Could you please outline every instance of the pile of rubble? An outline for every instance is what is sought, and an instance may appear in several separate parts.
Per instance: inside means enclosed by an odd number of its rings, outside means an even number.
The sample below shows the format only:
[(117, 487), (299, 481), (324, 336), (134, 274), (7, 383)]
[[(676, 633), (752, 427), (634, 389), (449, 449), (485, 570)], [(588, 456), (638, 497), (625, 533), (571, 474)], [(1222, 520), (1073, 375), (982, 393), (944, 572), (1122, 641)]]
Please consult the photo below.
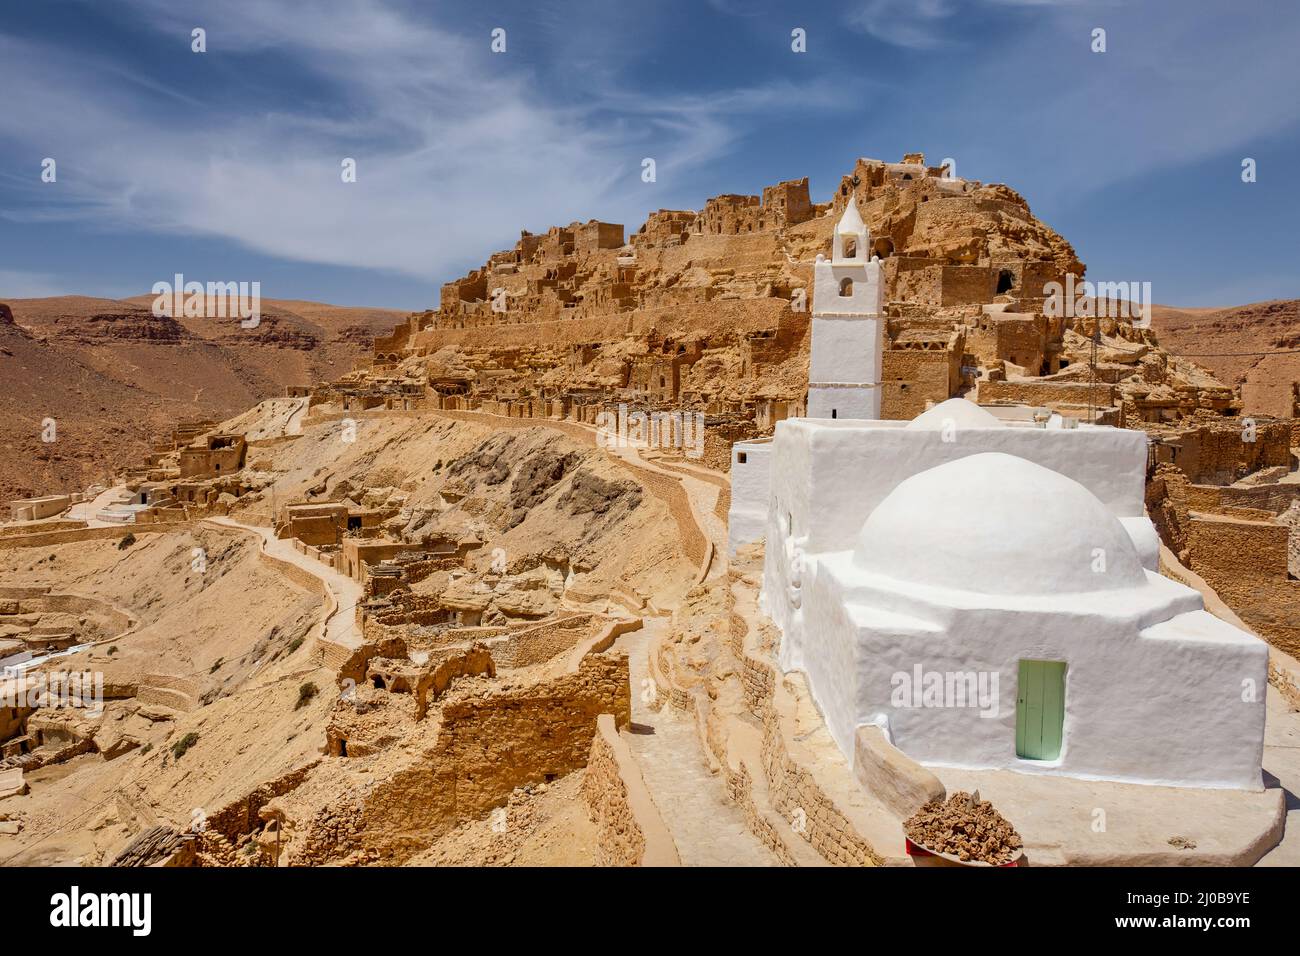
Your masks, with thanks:
[(987, 801), (981, 801), (977, 790), (973, 795), (960, 790), (946, 800), (936, 799), (927, 803), (903, 824), (906, 834), (913, 843), (932, 852), (954, 856), (964, 862), (979, 862), (995, 865), (1010, 863), (1022, 855), (1022, 840), (1011, 824)]
[(112, 866), (121, 867), (168, 866), (191, 865), (194, 856), (195, 834), (176, 831), (164, 825), (155, 825), (137, 835), (112, 862)]

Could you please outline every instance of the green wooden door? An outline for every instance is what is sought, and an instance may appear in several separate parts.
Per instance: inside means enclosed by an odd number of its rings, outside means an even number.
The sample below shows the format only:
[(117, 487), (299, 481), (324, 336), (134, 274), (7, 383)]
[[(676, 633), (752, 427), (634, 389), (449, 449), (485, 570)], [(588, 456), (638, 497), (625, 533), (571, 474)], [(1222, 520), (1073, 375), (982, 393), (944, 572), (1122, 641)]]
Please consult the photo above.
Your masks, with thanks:
[(1054, 760), (1059, 758), (1063, 736), (1065, 681), (1066, 662), (1033, 660), (1020, 660), (1017, 703), (1016, 745), (1017, 756), (1023, 759)]

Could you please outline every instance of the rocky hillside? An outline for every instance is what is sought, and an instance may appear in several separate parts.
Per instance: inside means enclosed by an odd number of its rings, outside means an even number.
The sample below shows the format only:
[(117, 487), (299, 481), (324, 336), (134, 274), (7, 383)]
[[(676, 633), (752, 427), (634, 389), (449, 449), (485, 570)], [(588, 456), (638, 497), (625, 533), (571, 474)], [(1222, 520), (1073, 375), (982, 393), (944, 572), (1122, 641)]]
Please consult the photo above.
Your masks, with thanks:
[[(1294, 413), (1294, 383), (1300, 382), (1300, 299), (1268, 301), (1217, 309), (1183, 309), (1166, 306), (1155, 306), (1152, 323), (1161, 342), (1170, 352), (1190, 354), (1195, 362), (1211, 370), (1220, 380), (1241, 390), (1244, 412), (1290, 418)], [(1268, 355), (1250, 353), (1274, 352)]]
[[(813, 202), (807, 178), (768, 185), (757, 195), (726, 194), (706, 199), (701, 209), (658, 210), (636, 229), (594, 220), (523, 233), (512, 248), (496, 251), (479, 267), (442, 286), (439, 309), (418, 313), (375, 342), (374, 365), (335, 384), (339, 399), (396, 401), (425, 393), (434, 407), (476, 408), (517, 417), (562, 414), (589, 423), (618, 404), (697, 411), (709, 416), (722, 456), (706, 451), (705, 461), (725, 466), (728, 442), (763, 433), (783, 416), (802, 413), (809, 379), (810, 307), (817, 258), (831, 252), (833, 231), (851, 204), (866, 230), (844, 240), (879, 261), (884, 290), (880, 416), (906, 420), (957, 394), (985, 403), (1017, 403), (1047, 407), (1075, 418), (1140, 426), (1169, 424), (1201, 412), (1235, 412), (1235, 394), (1204, 368), (1168, 356), (1157, 337), (1108, 303), (1100, 324), (1092, 318), (1099, 310), (1064, 289), (1086, 272), (1069, 240), (1034, 215), (1026, 198), (1007, 185), (954, 178), (916, 152), (895, 163), (860, 157), (825, 202)], [(1092, 339), (1099, 324), (1098, 369), (1093, 373)]]
[[(0, 499), (79, 488), (105, 476), (110, 466), (141, 458), (152, 435), (169, 430), (173, 421), (191, 418), (224, 419), (265, 398), (282, 394), (288, 384), (306, 385), (344, 373), (369, 348), (374, 335), (387, 329), (402, 313), (295, 301), (263, 300), (261, 322), (255, 329), (242, 329), (235, 320), (158, 317), (151, 312), (152, 296), (120, 300), (70, 296), (40, 299), (11, 299), (0, 307), (0, 380), (4, 383), (6, 414), (0, 427)], [(42, 442), (42, 422), (54, 419), (56, 441)]]

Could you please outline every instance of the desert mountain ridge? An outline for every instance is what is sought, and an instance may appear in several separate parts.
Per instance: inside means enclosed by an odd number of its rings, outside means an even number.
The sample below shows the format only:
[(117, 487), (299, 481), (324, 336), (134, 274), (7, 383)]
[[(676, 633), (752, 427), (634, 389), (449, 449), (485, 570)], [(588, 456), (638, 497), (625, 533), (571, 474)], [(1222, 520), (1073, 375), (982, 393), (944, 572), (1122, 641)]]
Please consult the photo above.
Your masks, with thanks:
[(1153, 308), (1152, 325), (1164, 347), (1211, 371), (1221, 381), (1239, 391), (1244, 413), (1286, 418), (1296, 415), (1296, 383), (1300, 381), (1300, 299), (1260, 301), (1236, 306), (1209, 308), (1186, 308), (1158, 305)]
[[(224, 419), (266, 398), (283, 394), (287, 385), (306, 385), (344, 373), (368, 350), (375, 335), (384, 333), (403, 313), (390, 310), (335, 306), (291, 300), (262, 299), (260, 325), (244, 330), (233, 320), (153, 316), (151, 295), (123, 299), (71, 296), (1, 299), (0, 312), (0, 369), (8, 410), (0, 430), (0, 497), (15, 498), (49, 489), (75, 490), (106, 476), (123, 461), (137, 458), (147, 450), (149, 439), (180, 419)], [(60, 441), (41, 442), (42, 422), (53, 418)]]

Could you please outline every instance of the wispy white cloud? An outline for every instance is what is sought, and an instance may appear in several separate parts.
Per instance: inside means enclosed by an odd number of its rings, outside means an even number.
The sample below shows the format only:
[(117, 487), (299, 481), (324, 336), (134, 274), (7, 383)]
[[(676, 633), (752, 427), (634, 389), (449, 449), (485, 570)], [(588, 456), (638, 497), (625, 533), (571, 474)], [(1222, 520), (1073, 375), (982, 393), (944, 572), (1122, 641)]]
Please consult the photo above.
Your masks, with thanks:
[(926, 49), (938, 46), (945, 42), (943, 25), (957, 10), (956, 4), (950, 0), (865, 0), (847, 17), (850, 24), (885, 42), (910, 49)]
[[(1190, 2), (1177, 4), (1178, 20), (1168, 18), (1168, 7), (1111, 7), (1099, 18), (1097, 9), (1064, 5), (1055, 17), (1040, 19), (1015, 37), (1022, 56), (1011, 70), (997, 53), (974, 63), (949, 107), (960, 124), (975, 125), (987, 159), (1001, 158), (1001, 176), (1012, 182), (1047, 178), (1077, 198), (1116, 183), (1225, 156), (1246, 156), (1263, 141), (1300, 124), (1300, 99), (1295, 96), (1294, 50), (1300, 42), (1300, 9), (1275, 7), (1267, 30), (1228, 4)], [(1103, 24), (1107, 31), (1107, 53), (1090, 52), (1091, 30)], [(1238, 175), (1237, 159), (1225, 161), (1224, 176), (1232, 180)], [(1005, 143), (1016, 143), (1015, 162), (1008, 166)], [(1024, 93), (1032, 75), (1033, 96)]]
[[(1268, 13), (1267, 27), (1237, 6), (1204, 0), (1156, 0), (1141, 5), (1048, 0), (865, 0), (849, 15), (853, 25), (879, 39), (912, 50), (939, 50), (952, 61), (935, 71), (898, 80), (898, 91), (924, 104), (925, 122), (906, 117), (909, 126), (941, 131), (945, 152), (955, 153), (965, 175), (1004, 180), (1020, 187), (1055, 190), (1054, 199), (1080, 199), (1115, 183), (1186, 166), (1235, 151), (1244, 157), (1262, 141), (1300, 124), (1300, 99), (1295, 94), (1294, 50), (1300, 43), (1300, 9), (1292, 5), (1255, 5)], [(1014, 29), (994, 30), (977, 17), (1014, 14)], [(1107, 52), (1092, 53), (1092, 30), (1107, 30)], [(1233, 176), (1236, 163), (1227, 163), (1224, 175)]]
[[(310, 10), (239, 0), (206, 9), (198, 20), (159, 0), (133, 0), (132, 7), (154, 29), (172, 33), (186, 49), (194, 21), (207, 29), (208, 57), (261, 54), (289, 59), (318, 84), (332, 109), (323, 115), (318, 103), (257, 114), (197, 103), (163, 88), (153, 91), (174, 105), (164, 110), (139, 92), (159, 84), (123, 71), (123, 66), (0, 34), (0, 57), (10, 75), (23, 77), (24, 92), (0, 114), (0, 133), (59, 161), (57, 203), (48, 190), (31, 218), (88, 220), (122, 227), (225, 238), (271, 256), (309, 262), (387, 270), (427, 280), (510, 240), (518, 231), (597, 215), (632, 223), (648, 209), (700, 198), (674, 185), (689, 171), (719, 156), (736, 140), (747, 116), (817, 101), (816, 93), (784, 81), (709, 98), (661, 97), (601, 85), (578, 105), (548, 101), (523, 57), (488, 52), (488, 35), (468, 37), (439, 29), (382, 0), (323, 0)], [(641, 157), (657, 159), (659, 183), (641, 183)], [(342, 183), (340, 163), (347, 156), (357, 161), (357, 183)]]
[(961, 44), (963, 38), (951, 22), (959, 13), (978, 14), (981, 7), (1068, 7), (1078, 4), (1081, 0), (965, 0), (964, 5), (958, 0), (863, 0), (848, 12), (847, 21), (851, 26), (887, 43), (904, 48), (922, 50)]

